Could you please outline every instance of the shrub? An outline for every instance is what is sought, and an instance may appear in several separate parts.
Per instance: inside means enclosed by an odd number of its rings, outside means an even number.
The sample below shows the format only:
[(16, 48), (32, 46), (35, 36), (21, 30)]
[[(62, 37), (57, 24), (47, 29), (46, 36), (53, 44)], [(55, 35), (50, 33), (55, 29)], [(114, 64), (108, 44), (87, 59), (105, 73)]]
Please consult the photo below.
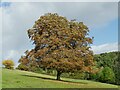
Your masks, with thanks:
[(69, 75), (71, 76), (69, 77), (76, 79), (84, 79), (85, 75), (86, 74), (82, 72), (80, 73), (81, 72), (77, 72)]
[(14, 62), (11, 60), (5, 60), (1, 63), (5, 66), (5, 68), (9, 69), (13, 69), (14, 67)]
[(115, 81), (115, 75), (113, 71), (110, 67), (106, 67), (104, 68), (97, 74), (98, 78), (99, 81), (107, 83), (114, 83)]
[(28, 71), (28, 67), (27, 66), (23, 64), (19, 64), (17, 68), (17, 69), (22, 70)]

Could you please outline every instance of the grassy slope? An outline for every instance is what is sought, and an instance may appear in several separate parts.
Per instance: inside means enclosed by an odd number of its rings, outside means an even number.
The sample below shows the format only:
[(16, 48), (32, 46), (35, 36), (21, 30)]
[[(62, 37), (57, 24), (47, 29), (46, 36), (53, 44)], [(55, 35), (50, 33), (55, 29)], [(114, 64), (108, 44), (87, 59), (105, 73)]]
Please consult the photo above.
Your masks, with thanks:
[(2, 79), (2, 87), (5, 88), (116, 88), (119, 86), (108, 84), (107, 84), (96, 82), (84, 80), (70, 79), (66, 78), (62, 78), (63, 81), (58, 81), (54, 79), (57, 77), (47, 75), (34, 73), (30, 72), (15, 70), (11, 70), (3, 69), (2, 74), (3, 74)]
[(2, 89), (2, 83), (1, 85), (2, 81), (2, 68), (0, 66), (0, 90)]

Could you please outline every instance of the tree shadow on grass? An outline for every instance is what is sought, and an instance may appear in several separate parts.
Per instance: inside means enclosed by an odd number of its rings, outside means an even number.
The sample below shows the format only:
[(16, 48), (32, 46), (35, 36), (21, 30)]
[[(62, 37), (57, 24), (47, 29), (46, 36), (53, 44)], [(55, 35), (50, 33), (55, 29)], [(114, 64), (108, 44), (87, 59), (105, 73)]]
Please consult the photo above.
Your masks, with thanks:
[[(30, 77), (39, 78), (43, 79), (48, 80), (58, 81), (58, 80), (52, 78), (46, 77), (37, 76), (29, 75), (21, 75), (23, 76)], [(64, 82), (74, 83), (79, 84), (87, 84), (89, 83), (83, 82), (74, 82), (66, 80), (59, 80), (59, 81)]]

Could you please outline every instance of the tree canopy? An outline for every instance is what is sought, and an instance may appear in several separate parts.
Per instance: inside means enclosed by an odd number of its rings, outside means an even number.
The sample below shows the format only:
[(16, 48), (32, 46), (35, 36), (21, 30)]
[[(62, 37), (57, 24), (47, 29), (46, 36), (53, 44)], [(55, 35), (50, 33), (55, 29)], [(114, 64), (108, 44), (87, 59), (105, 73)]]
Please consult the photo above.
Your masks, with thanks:
[(13, 69), (14, 67), (14, 62), (11, 60), (3, 60), (2, 64), (6, 67), (5, 68), (9, 69)]
[(35, 23), (32, 28), (28, 30), (28, 35), (31, 40), (35, 46), (36, 47), (29, 51), (27, 49), (26, 54), (21, 60), (20, 58), (20, 62), (26, 60), (26, 62), (32, 63), (39, 67), (49, 69), (53, 69), (57, 71), (57, 79), (60, 80), (60, 76), (62, 73), (69, 72), (75, 72), (79, 70), (81, 71), (88, 72), (93, 72), (92, 67), (93, 65), (94, 67), (93, 57), (93, 53), (90, 49), (90, 43), (91, 45), (93, 41), (92, 39), (94, 38), (89, 37), (89, 30), (87, 26), (82, 23), (84, 22), (78, 22), (74, 20), (67, 20), (66, 17), (61, 16), (55, 13), (54, 14), (48, 13), (39, 18)]
[[(115, 75), (115, 78), (114, 77), (111, 78), (112, 79), (112, 82), (109, 79), (108, 82), (114, 83), (114, 84), (117, 84), (120, 85), (120, 51), (116, 51), (117, 52), (101, 53), (101, 54), (96, 54), (96, 55), (94, 55), (94, 59), (96, 61), (96, 66), (99, 68), (102, 67), (104, 72), (101, 73), (102, 74), (102, 76), (104, 76), (105, 77), (105, 74), (108, 76), (107, 74), (110, 74), (106, 72), (106, 70), (104, 71), (104, 69), (106, 69), (106, 67), (110, 68), (110, 69), (107, 69), (107, 70), (112, 72), (111, 77), (112, 75), (114, 76)], [(103, 78), (103, 77), (102, 78), (100, 76), (99, 81), (105, 81), (106, 78)], [(115, 82), (113, 82), (114, 80)], [(104, 74), (104, 73), (106, 73)], [(115, 74), (113, 75), (113, 74)], [(102, 79), (104, 79), (102, 80)], [(110, 69), (111, 69), (111, 70)]]

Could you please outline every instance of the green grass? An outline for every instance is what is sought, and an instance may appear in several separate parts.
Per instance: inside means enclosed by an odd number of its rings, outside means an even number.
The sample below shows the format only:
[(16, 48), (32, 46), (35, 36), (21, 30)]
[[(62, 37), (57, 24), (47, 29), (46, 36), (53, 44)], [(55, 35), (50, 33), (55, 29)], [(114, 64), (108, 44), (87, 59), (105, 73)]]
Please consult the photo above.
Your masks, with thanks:
[(0, 66), (0, 90), (2, 89), (2, 83), (1, 85), (2, 81), (2, 68)]
[(31, 72), (17, 70), (13, 70), (3, 69), (2, 72), (2, 88), (118, 88), (118, 86), (110, 84), (100, 83), (101, 82), (96, 82), (85, 80), (72, 79), (66, 78), (62, 78), (62, 81), (58, 81), (54, 79), (57, 77), (41, 74), (39, 74)]

